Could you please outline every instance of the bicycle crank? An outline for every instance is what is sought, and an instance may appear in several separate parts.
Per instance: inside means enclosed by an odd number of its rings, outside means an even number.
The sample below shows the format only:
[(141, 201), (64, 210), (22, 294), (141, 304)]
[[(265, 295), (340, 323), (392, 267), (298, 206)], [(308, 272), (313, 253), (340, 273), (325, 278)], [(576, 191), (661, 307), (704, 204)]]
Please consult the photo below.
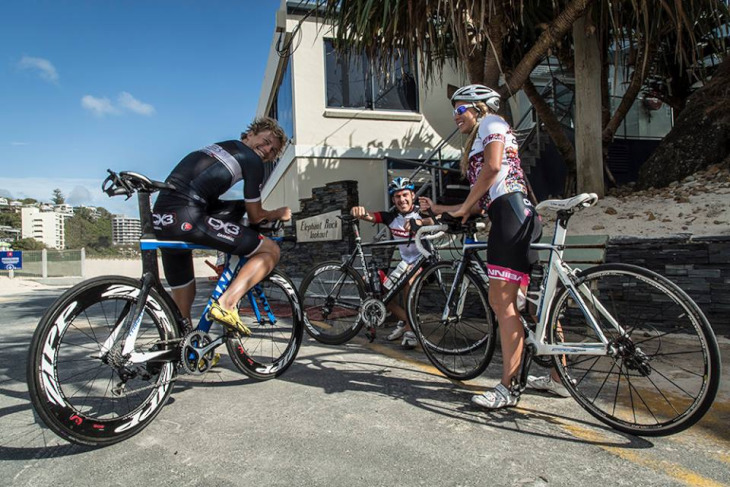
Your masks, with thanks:
[(374, 298), (367, 298), (362, 304), (360, 314), (366, 326), (373, 327), (379, 327), (384, 323), (386, 316), (386, 308), (383, 302)]
[(182, 369), (187, 373), (198, 375), (203, 374), (209, 370), (215, 364), (214, 357), (214, 347), (207, 347), (212, 342), (208, 334), (198, 331), (193, 331), (188, 333), (182, 342), (181, 349), (181, 359), (180, 361)]

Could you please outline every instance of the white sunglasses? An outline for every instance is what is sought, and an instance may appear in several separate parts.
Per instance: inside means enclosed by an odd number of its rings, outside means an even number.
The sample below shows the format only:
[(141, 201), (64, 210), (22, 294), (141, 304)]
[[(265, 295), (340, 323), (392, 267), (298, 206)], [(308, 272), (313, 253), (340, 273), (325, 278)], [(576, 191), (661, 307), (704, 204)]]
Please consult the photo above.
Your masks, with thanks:
[(456, 115), (462, 115), (470, 108), (476, 108), (476, 105), (472, 104), (466, 104), (457, 107), (453, 110), (453, 114)]

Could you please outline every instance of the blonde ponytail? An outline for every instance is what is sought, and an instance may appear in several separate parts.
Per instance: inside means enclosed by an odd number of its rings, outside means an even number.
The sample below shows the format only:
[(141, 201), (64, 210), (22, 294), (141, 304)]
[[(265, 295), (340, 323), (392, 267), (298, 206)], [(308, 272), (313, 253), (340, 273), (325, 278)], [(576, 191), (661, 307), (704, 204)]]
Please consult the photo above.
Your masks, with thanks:
[(475, 102), (475, 108), (479, 111), (479, 115), (477, 118), (477, 122), (470, 132), (462, 149), (462, 156), (460, 162), (460, 168), (462, 177), (466, 178), (469, 166), (469, 155), (474, 142), (477, 136), (481, 119), (487, 114), (492, 113), (488, 108), (486, 104), (482, 102)]

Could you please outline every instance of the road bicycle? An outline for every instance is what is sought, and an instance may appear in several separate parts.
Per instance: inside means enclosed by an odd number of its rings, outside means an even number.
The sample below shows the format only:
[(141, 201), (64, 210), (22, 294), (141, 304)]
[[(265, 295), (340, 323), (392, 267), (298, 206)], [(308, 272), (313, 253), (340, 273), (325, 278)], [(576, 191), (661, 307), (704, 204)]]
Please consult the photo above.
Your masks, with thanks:
[[(577, 402), (594, 417), (620, 431), (643, 436), (669, 435), (685, 430), (700, 420), (712, 405), (719, 386), (721, 371), (720, 353), (714, 333), (704, 314), (692, 299), (674, 283), (659, 274), (638, 266), (618, 263), (597, 265), (582, 270), (571, 268), (563, 259), (569, 219), (577, 211), (594, 205), (598, 199), (595, 194), (582, 194), (569, 199), (544, 201), (537, 205), (537, 211), (555, 211), (557, 216), (552, 243), (535, 243), (530, 247), (550, 254), (535, 295), (527, 297), (537, 307), (535, 316), (523, 321), (526, 335), (523, 359), (519, 374), (512, 384), (513, 392), (519, 394), (524, 390), (532, 358), (550, 358), (563, 384)], [(462, 260), (451, 263), (441, 263), (438, 269), (453, 274), (451, 286), (443, 289), (428, 284), (428, 268), (421, 274), (409, 293), (407, 310), (418, 339), (437, 343), (442, 336), (448, 349), (453, 327), (457, 326), (471, 303), (467, 296), (483, 293), (484, 289), (465, 294), (464, 289), (484, 287), (482, 281), (466, 278), (473, 269), (476, 252), (465, 252)], [(460, 231), (457, 224), (424, 227), (419, 231)], [(486, 244), (477, 242), (469, 249), (485, 248)], [(423, 349), (436, 365), (427, 347)], [(429, 250), (418, 247), (427, 256)]]
[(52, 304), (41, 319), (31, 341), (28, 361), (27, 378), (32, 404), (41, 419), (54, 433), (71, 442), (85, 445), (104, 446), (124, 440), (141, 431), (155, 418), (170, 395), (178, 373), (202, 375), (213, 367), (216, 348), (225, 343), (234, 367), (254, 380), (265, 380), (280, 376), (294, 361), (302, 341), (303, 331), (300, 302), (295, 286), (287, 276), (276, 269), (246, 294), (239, 304), (239, 315), (252, 332), (249, 337), (226, 329), (217, 336), (211, 332), (213, 322), (208, 313), (211, 303), (223, 293), (247, 259), (229, 255), (222, 273), (195, 329), (183, 316), (160, 282), (156, 249), (198, 249), (207, 247), (174, 241), (159, 241), (153, 238), (150, 195), (162, 188), (175, 188), (167, 183), (152, 181), (136, 172), (111, 172), (101, 187), (109, 196), (137, 194), (143, 234), (140, 242), (144, 275), (138, 280), (121, 276), (104, 276), (85, 281), (71, 288)]
[(407, 298), (406, 312), (427, 357), (436, 368), (448, 377), (457, 380), (470, 380), (482, 374), (491, 361), (494, 350), (497, 322), (488, 300), (488, 278), (485, 271), (486, 266), (479, 252), (486, 249), (486, 243), (476, 240), (477, 232), (487, 226), (479, 220), (470, 220), (466, 225), (448, 225), (442, 224), (420, 227), (415, 235), (414, 241), (424, 257), (429, 259), (431, 250), (422, 246), (423, 239), (435, 233), (446, 232), (462, 240), (462, 246), (459, 258), (454, 260), (442, 260), (435, 262), (423, 269), (414, 282)]
[[(375, 328), (383, 325), (387, 315), (386, 307), (423, 266), (438, 259), (435, 254), (428, 257), (422, 256), (405, 271), (388, 290), (383, 284), (380, 275), (374, 264), (367, 259), (363, 249), (399, 245), (404, 241), (386, 241), (362, 243), (356, 219), (349, 215), (338, 216), (346, 224), (352, 227), (355, 237), (355, 249), (344, 262), (329, 261), (319, 264), (309, 271), (302, 281), (300, 288), (300, 295), (302, 299), (305, 330), (310, 336), (321, 343), (335, 345), (347, 342), (359, 333), (363, 326), (367, 326), (367, 337), (372, 341), (375, 337)], [(364, 272), (363, 276), (355, 269), (354, 265), (358, 258)]]

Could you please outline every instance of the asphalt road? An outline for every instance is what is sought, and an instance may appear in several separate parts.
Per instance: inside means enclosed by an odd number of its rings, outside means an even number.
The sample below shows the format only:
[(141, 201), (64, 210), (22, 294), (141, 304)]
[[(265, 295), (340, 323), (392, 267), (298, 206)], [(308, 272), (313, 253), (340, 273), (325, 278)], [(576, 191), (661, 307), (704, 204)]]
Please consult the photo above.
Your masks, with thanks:
[(359, 337), (347, 345), (328, 347), (306, 339), (295, 363), (280, 379), (259, 384), (239, 374), (224, 355), (220, 365), (203, 377), (181, 376), (167, 405), (150, 426), (126, 442), (102, 449), (90, 449), (67, 444), (36, 422), (28, 397), (25, 376), (28, 343), (39, 317), (61, 290), (36, 290), (32, 294), (0, 297), (0, 485), (134, 485), (169, 486), (226, 485), (360, 485), (533, 486), (556, 485), (730, 485), (730, 373), (728, 340), (722, 347), (726, 373), (718, 399), (706, 417), (688, 431), (666, 438), (641, 438), (613, 431), (588, 415), (571, 399), (558, 399), (535, 392), (526, 393), (517, 408), (489, 413), (469, 405), (470, 395), (496, 383), (500, 367), (499, 353), (483, 377), (467, 383), (452, 382), (437, 374), (418, 350), (407, 352), (384, 340), (385, 330), (373, 344)]

